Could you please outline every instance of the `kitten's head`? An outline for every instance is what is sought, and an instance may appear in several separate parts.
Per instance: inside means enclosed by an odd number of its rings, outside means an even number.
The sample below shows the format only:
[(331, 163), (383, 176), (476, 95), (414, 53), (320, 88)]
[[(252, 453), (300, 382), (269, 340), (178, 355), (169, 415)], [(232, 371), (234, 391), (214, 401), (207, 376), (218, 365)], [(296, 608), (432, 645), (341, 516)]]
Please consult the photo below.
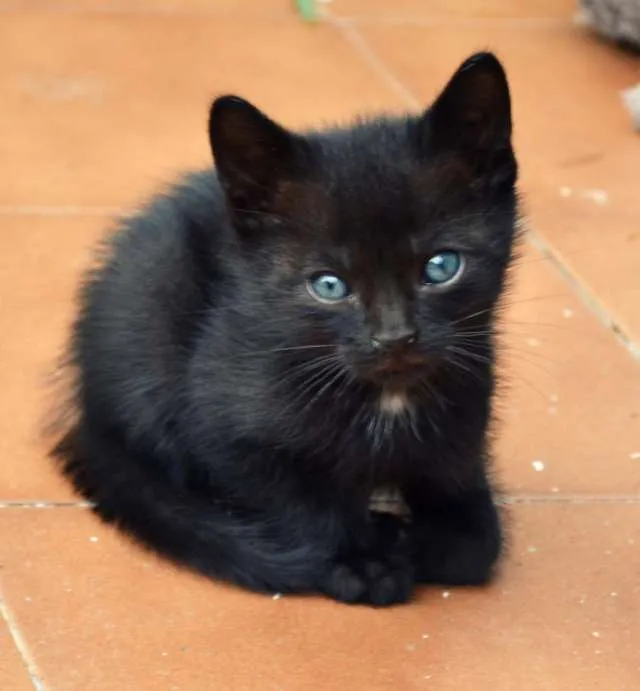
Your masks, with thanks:
[(264, 330), (284, 347), (308, 348), (308, 357), (318, 357), (325, 347), (355, 377), (391, 391), (405, 391), (434, 369), (454, 363), (470, 371), (486, 360), (492, 313), (500, 293), (511, 254), (516, 222), (516, 164), (511, 145), (510, 97), (504, 70), (493, 54), (475, 54), (462, 65), (429, 109), (416, 117), (377, 119), (319, 133), (295, 134), (278, 125), (245, 100), (222, 96), (211, 108), (210, 136), (218, 174), (247, 264), (245, 299), (250, 299), (264, 322)]

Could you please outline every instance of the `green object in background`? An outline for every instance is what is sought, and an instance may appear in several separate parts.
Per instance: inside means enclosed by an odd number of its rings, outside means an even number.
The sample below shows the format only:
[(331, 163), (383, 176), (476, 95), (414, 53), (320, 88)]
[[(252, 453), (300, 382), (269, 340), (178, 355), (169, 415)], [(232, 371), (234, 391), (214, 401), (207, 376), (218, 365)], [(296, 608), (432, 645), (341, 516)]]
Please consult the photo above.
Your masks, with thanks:
[(315, 21), (317, 18), (317, 13), (315, 0), (295, 0), (295, 4), (298, 11), (302, 17), (306, 21)]

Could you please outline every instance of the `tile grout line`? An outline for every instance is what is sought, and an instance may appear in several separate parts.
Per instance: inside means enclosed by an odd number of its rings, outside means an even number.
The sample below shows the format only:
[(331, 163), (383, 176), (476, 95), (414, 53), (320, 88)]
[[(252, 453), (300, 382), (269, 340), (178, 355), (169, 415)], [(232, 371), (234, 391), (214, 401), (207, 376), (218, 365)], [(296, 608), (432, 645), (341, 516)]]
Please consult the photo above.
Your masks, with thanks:
[(395, 16), (374, 16), (356, 15), (342, 16), (328, 15), (329, 18), (359, 26), (428, 27), (453, 26), (474, 27), (483, 27), (496, 25), (511, 28), (564, 28), (573, 27), (574, 23), (571, 18), (541, 17), (495, 17), (491, 18), (473, 17), (454, 17), (426, 18)]
[(532, 494), (510, 495), (504, 495), (498, 494), (495, 501), (500, 505), (538, 505), (542, 504), (555, 505), (559, 504), (572, 505), (585, 505), (606, 504), (629, 505), (640, 505), (640, 495), (630, 495), (624, 494), (620, 495), (604, 494), (564, 494), (530, 493)]
[(228, 18), (237, 19), (242, 22), (251, 19), (272, 21), (293, 20), (299, 19), (294, 10), (288, 11), (277, 10), (257, 11), (251, 12), (220, 8), (205, 9), (153, 8), (109, 7), (96, 7), (92, 8), (84, 7), (80, 4), (62, 4), (55, 6), (28, 8), (17, 6), (10, 6), (0, 7), (0, 15), (54, 15), (63, 16), (72, 15), (76, 17), (135, 16), (168, 18), (183, 17)]
[[(31, 14), (119, 16), (123, 15), (169, 17), (181, 16), (188, 17), (228, 17), (243, 20), (249, 19), (268, 20), (291, 20), (304, 21), (293, 7), (288, 10), (249, 11), (234, 9), (213, 8), (209, 9), (183, 9), (175, 7), (159, 8), (130, 8), (124, 4), (110, 7), (86, 7), (81, 4), (72, 2), (60, 2), (54, 5), (36, 8), (26, 8), (17, 4), (0, 7), (0, 14)], [(333, 14), (328, 6), (332, 0), (317, 0), (318, 4), (316, 10), (319, 20), (335, 19), (365, 25), (420, 26), (457, 25), (468, 26), (484, 26), (488, 24), (498, 24), (510, 27), (559, 27), (572, 26), (574, 22), (571, 17), (537, 16), (467, 17), (457, 16), (428, 18), (400, 15), (372, 15), (356, 14), (344, 16)]]
[(16, 500), (11, 500), (7, 501), (0, 501), (0, 509), (9, 509), (13, 508), (24, 509), (42, 509), (65, 508), (91, 508), (95, 505), (91, 502), (85, 501), (70, 501)]
[(124, 216), (135, 211), (133, 208), (129, 209), (121, 207), (79, 206), (33, 205), (18, 205), (16, 206), (0, 205), (0, 216), (44, 216), (48, 217), (77, 216), (117, 217)]
[[(612, 334), (617, 342), (621, 343), (634, 359), (640, 359), (640, 348), (602, 305), (589, 289), (582, 284), (576, 275), (537, 231), (528, 226), (526, 236), (530, 244), (545, 258), (569, 286), (572, 292), (596, 319), (602, 325)], [(419, 109), (424, 107), (409, 88), (401, 80), (378, 56), (352, 22), (348, 20), (326, 16), (327, 22), (333, 26), (360, 57), (387, 85), (406, 105), (413, 109)]]
[[(544, 504), (640, 504), (640, 494), (622, 494), (600, 493), (596, 494), (588, 493), (583, 494), (577, 493), (552, 493), (541, 492), (537, 493), (506, 494), (502, 493), (496, 493), (496, 503), (503, 505)], [(0, 501), (0, 509), (23, 509), (30, 510), (53, 509), (93, 509), (94, 503), (87, 501), (74, 502), (38, 501)]]
[(608, 331), (612, 332), (615, 338), (631, 355), (635, 359), (640, 359), (640, 346), (635, 343), (631, 337), (619, 324), (604, 306), (590, 288), (582, 282), (569, 266), (543, 237), (538, 233), (529, 228), (526, 235), (530, 245), (543, 255), (568, 284), (581, 303), (585, 305), (588, 310)]
[(404, 104), (414, 108), (420, 107), (418, 101), (413, 94), (397, 76), (384, 63), (376, 54), (361, 34), (350, 21), (328, 15), (325, 18), (327, 23), (333, 27), (354, 50), (357, 55), (377, 74), (390, 89)]
[(18, 627), (17, 623), (9, 610), (2, 594), (0, 592), (0, 616), (6, 625), (14, 645), (29, 676), (32, 685), (35, 691), (45, 691), (43, 680), (27, 644), (23, 636)]

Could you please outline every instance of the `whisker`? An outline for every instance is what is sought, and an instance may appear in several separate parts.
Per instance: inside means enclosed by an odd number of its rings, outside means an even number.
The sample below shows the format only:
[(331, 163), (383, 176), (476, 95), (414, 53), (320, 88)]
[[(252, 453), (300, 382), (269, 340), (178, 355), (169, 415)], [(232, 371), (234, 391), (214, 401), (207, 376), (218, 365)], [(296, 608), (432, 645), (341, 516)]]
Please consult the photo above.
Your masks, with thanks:
[(419, 377), (417, 380), (418, 384), (428, 393), (430, 397), (436, 401), (442, 412), (446, 412), (447, 408), (445, 406), (450, 405), (450, 401), (436, 390), (426, 377)]
[(299, 365), (292, 368), (287, 372), (285, 377), (279, 381), (288, 381), (299, 380), (301, 384), (309, 385), (315, 375), (314, 373), (312, 377), (306, 376), (318, 370), (331, 369), (339, 363), (337, 356), (332, 355), (312, 360), (305, 363), (300, 363)]
[[(535, 358), (551, 365), (558, 366), (561, 364), (557, 359), (552, 358), (545, 354), (536, 350), (528, 350), (511, 343), (502, 340), (495, 346), (495, 352), (499, 358), (505, 353), (508, 357), (516, 356), (526, 362), (538, 367), (548, 375), (553, 376), (550, 372), (539, 363), (535, 361)], [(472, 339), (456, 338), (455, 340), (457, 344), (478, 350), (488, 352), (492, 349), (482, 342), (478, 343)], [(533, 360), (528, 358), (534, 358)]]
[(299, 386), (295, 387), (296, 394), (288, 400), (289, 407), (296, 409), (302, 404), (302, 412), (306, 412), (310, 402), (305, 402), (305, 398), (317, 388), (322, 386), (336, 369), (334, 367), (328, 366), (321, 370), (308, 380), (300, 381)]
[(480, 310), (464, 317), (454, 320), (450, 323), (453, 325), (457, 325), (473, 319), (474, 317), (478, 317), (491, 312), (494, 308), (485, 308), (487, 309)]
[(445, 359), (445, 361), (472, 376), (479, 381), (483, 381), (478, 371), (468, 366), (458, 358), (448, 355)]
[(479, 354), (464, 348), (459, 348), (461, 347), (451, 345), (447, 347), (450, 351), (458, 354), (464, 357), (467, 357), (478, 362), (491, 365), (493, 361), (490, 357)]
[[(528, 359), (524, 353), (520, 352), (516, 354), (519, 361), (523, 362), (537, 369), (551, 379), (556, 380), (558, 375), (553, 373), (538, 361)], [(514, 376), (513, 367), (515, 363), (510, 363), (507, 369), (506, 365), (500, 365), (505, 367), (505, 372), (507, 376)], [(552, 364), (557, 365), (552, 361), (548, 361)]]
[(285, 352), (303, 352), (318, 349), (332, 349), (336, 347), (332, 344), (309, 344), (311, 345), (295, 346), (287, 346), (277, 347), (265, 350), (253, 351), (242, 353), (237, 353), (237, 355), (244, 357), (250, 357), (256, 355), (260, 355)]
[(515, 300), (510, 298), (507, 296), (504, 304), (506, 308), (510, 307), (544, 300), (565, 298), (566, 299), (571, 297), (568, 293), (560, 293), (540, 295), (536, 295)]
[(322, 386), (322, 384), (325, 380), (340, 364), (337, 355), (323, 357), (308, 363), (303, 363), (303, 366), (288, 373), (288, 375), (278, 381), (276, 386), (287, 386), (293, 388), (293, 395), (289, 397), (288, 402), (289, 406), (295, 407), (311, 392), (318, 386)]
[(301, 380), (301, 383), (308, 384), (310, 375), (317, 370), (323, 368), (332, 363), (337, 363), (337, 355), (329, 355), (319, 358), (315, 358), (310, 361), (299, 363), (288, 369), (278, 383), (290, 384), (297, 380)]
[(521, 376), (513, 376), (513, 375), (508, 378), (507, 384), (509, 381), (523, 383), (539, 396), (547, 403), (549, 399), (548, 395), (546, 395), (536, 386), (532, 382), (526, 378)]
[(344, 376), (344, 370), (338, 367), (337, 370), (332, 378), (328, 379), (325, 384), (321, 387), (311, 399), (305, 407), (307, 409), (312, 408), (315, 403), (320, 399), (324, 392), (336, 383), (340, 378)]

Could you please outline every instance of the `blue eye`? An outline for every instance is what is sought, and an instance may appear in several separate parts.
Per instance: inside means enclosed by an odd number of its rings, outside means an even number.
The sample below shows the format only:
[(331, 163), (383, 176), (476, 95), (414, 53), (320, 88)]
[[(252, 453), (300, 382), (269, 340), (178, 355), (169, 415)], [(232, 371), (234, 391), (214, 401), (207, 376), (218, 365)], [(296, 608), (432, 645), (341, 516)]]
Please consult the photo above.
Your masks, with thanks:
[(456, 277), (462, 268), (462, 260), (459, 253), (452, 251), (444, 251), (430, 257), (424, 265), (422, 280), (424, 284), (433, 285), (437, 285), (446, 283)]
[(350, 292), (346, 282), (334, 274), (328, 273), (323, 273), (312, 277), (308, 282), (308, 288), (311, 294), (317, 299), (328, 302), (338, 302), (343, 300), (348, 296)]

